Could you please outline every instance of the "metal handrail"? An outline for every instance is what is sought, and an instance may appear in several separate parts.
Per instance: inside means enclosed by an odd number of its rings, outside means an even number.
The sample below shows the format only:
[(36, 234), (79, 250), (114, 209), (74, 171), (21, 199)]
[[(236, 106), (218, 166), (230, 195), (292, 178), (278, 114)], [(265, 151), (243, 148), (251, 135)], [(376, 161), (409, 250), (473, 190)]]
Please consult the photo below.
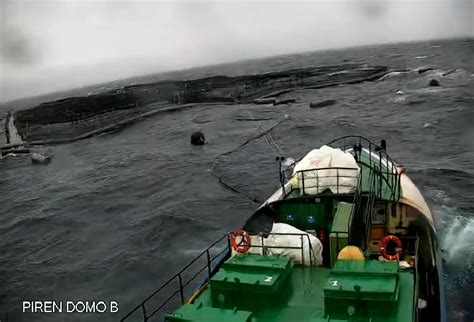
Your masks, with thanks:
[[(378, 194), (380, 198), (382, 194), (382, 180), (386, 182), (391, 191), (391, 199), (395, 201), (399, 199), (401, 190), (400, 187), (400, 176), (397, 170), (396, 164), (390, 157), (385, 150), (375, 143), (364, 137), (360, 136), (349, 135), (331, 141), (326, 145), (335, 146), (342, 142), (342, 149), (345, 150), (357, 146), (359, 151), (354, 151), (354, 153), (359, 152), (358, 162), (363, 163), (365, 162), (360, 161), (362, 152), (362, 147), (368, 147), (369, 155), (369, 163), (370, 164), (365, 164), (375, 171), (377, 165), (379, 170), (379, 179)], [(357, 144), (348, 145), (347, 143), (350, 139), (353, 144), (355, 139)], [(373, 153), (377, 155), (377, 159), (373, 158)], [(384, 165), (383, 167), (382, 160), (384, 160)], [(386, 171), (382, 171), (384, 167)]]
[(368, 243), (368, 239), (370, 234), (371, 222), (371, 214), (372, 214), (375, 203), (375, 193), (374, 193), (376, 181), (375, 182), (376, 177), (374, 173), (372, 171), (370, 178), (369, 177), (370, 184), (369, 193), (363, 217), (363, 221), (365, 225), (365, 237), (366, 235), (365, 244), (365, 248), (367, 247)]
[(373, 152), (374, 151), (384, 151), (385, 153), (385, 159), (386, 159), (391, 162), (389, 163), (395, 164), (395, 163), (388, 155), (385, 150), (383, 150), (380, 146), (368, 139), (362, 136), (354, 135), (347, 135), (349, 136), (344, 136), (333, 140), (327, 143), (328, 146), (334, 146), (334, 144), (339, 142), (344, 141), (343, 150), (345, 150), (350, 147), (346, 144), (348, 138), (349, 139), (357, 139), (359, 140), (359, 144), (361, 147), (363, 142), (369, 145), (369, 151)]
[[(336, 187), (336, 193), (339, 193), (340, 188), (353, 188), (357, 189), (359, 186), (359, 169), (350, 167), (325, 167), (323, 168), (317, 168), (300, 170), (295, 172), (295, 175), (298, 180), (298, 184), (301, 180), (301, 187), (297, 187), (305, 194), (305, 189), (317, 189), (318, 193), (320, 192), (320, 188), (328, 188), (334, 185), (320, 184), (320, 179), (335, 178), (336, 182), (335, 189)], [(341, 177), (343, 179), (357, 179), (358, 181), (355, 185), (349, 184), (344, 184), (340, 182)], [(336, 175), (320, 175), (319, 173), (322, 171), (327, 171), (330, 170), (336, 171)], [(354, 175), (340, 174), (340, 171), (353, 171), (357, 174)], [(304, 180), (315, 180), (317, 185), (308, 185)], [(286, 196), (286, 192), (284, 191), (284, 192)]]
[[(207, 269), (207, 280), (208, 282), (213, 274), (212, 265), (214, 261), (222, 256), (226, 251), (230, 253), (231, 249), (230, 240), (230, 233), (226, 233), (207, 248), (192, 260), (177, 273), (169, 279), (121, 319), (121, 321), (125, 321), (135, 313), (141, 310), (143, 319), (143, 321), (147, 321), (158, 312), (175, 297), (179, 294), (180, 298), (181, 304), (185, 304), (185, 300), (184, 292), (185, 288), (203, 272)], [(302, 262), (304, 265), (304, 238), (307, 238), (309, 247), (310, 266), (312, 266), (314, 257), (312, 245), (308, 233), (269, 233), (272, 235), (300, 236), (300, 247), (288, 246), (272, 246), (266, 245), (263, 236), (261, 236), (262, 241), (261, 244), (249, 246), (258, 248), (262, 246), (262, 254), (268, 249), (301, 249), (302, 255)], [(169, 285), (174, 281), (178, 281), (178, 287), (173, 293), (163, 300), (161, 304), (150, 313), (148, 313), (146, 304), (156, 296)], [(191, 277), (187, 281), (183, 281), (182, 274), (198, 260), (205, 255), (208, 263), (201, 268)], [(226, 247), (215, 255), (210, 257), (210, 249), (224, 240), (227, 241)]]
[[(408, 247), (406, 247), (405, 252), (405, 254), (415, 256), (415, 262), (417, 261), (419, 248), (419, 244), (420, 240), (419, 236), (399, 236), (399, 238), (402, 242), (403, 244), (404, 240), (406, 245), (407, 243), (408, 242), (413, 241), (415, 242), (413, 248), (413, 250), (408, 249)], [(417, 265), (414, 266), (417, 267)]]
[[(384, 155), (386, 160), (387, 160), (393, 165), (395, 165), (395, 163), (388, 155), (385, 150), (382, 150), (381, 147), (368, 139), (362, 136), (352, 135), (347, 135), (349, 136), (344, 136), (333, 140), (325, 144), (332, 147), (335, 147), (335, 143), (342, 141), (344, 142), (344, 145), (342, 145), (342, 150), (346, 151), (348, 147), (349, 146), (345, 143), (347, 139), (358, 139), (359, 141), (359, 145), (362, 146), (362, 142), (363, 142), (367, 143), (369, 147), (369, 151), (373, 152), (374, 151), (384, 151)], [(302, 157), (297, 160), (295, 160), (291, 165), (290, 163), (290, 167), (295, 165), (304, 157)]]
[(353, 206), (349, 217), (347, 230), (348, 234), (348, 240), (352, 242), (352, 231), (351, 227), (353, 218), (357, 218), (358, 216), (359, 209), (361, 205), (361, 195), (362, 175), (359, 174), (357, 184), (357, 188), (354, 194), (353, 202)]
[[(400, 176), (398, 172), (396, 164), (390, 157), (384, 149), (370, 140), (362, 136), (352, 135), (348, 135), (328, 142), (326, 145), (333, 147), (338, 147), (345, 151), (349, 148), (353, 148), (354, 145), (349, 146), (347, 143), (349, 139), (355, 140), (360, 148), (359, 153), (358, 163), (366, 164), (370, 169), (375, 170), (375, 166), (378, 166), (379, 172), (379, 189), (378, 194), (380, 198), (382, 195), (382, 181), (386, 182), (391, 191), (391, 199), (395, 201), (399, 200), (401, 193), (401, 189)], [(360, 157), (362, 153), (362, 147), (366, 147), (370, 153), (369, 154), (369, 163), (361, 162)], [(292, 163), (289, 167), (295, 166), (303, 157)], [(373, 153), (377, 155), (378, 158), (373, 157)], [(289, 194), (283, 191), (285, 197)], [(312, 169), (308, 170), (302, 170), (305, 171), (311, 171)], [(384, 167), (386, 171), (382, 171)]]
[[(215, 260), (222, 257), (225, 252), (230, 253), (231, 246), (230, 243), (229, 233), (226, 233), (193, 259), (177, 273), (174, 275), (164, 283), (156, 290), (121, 319), (121, 321), (124, 321), (135, 313), (141, 309), (143, 317), (143, 321), (147, 321), (155, 314), (159, 311), (178, 294), (180, 295), (181, 304), (184, 304), (185, 300), (184, 292), (186, 287), (193, 281), (203, 272), (207, 269), (208, 270), (207, 279), (209, 280), (213, 272), (213, 268), (212, 266)], [(178, 281), (178, 289), (165, 299), (160, 306), (153, 310), (152, 313), (148, 314), (146, 308), (146, 304), (164, 289), (174, 281)], [(206, 256), (207, 264), (191, 277), (187, 281), (183, 282), (182, 274), (190, 268), (193, 264), (204, 256)], [(210, 250), (219, 243), (225, 240), (227, 241), (226, 246), (223, 250), (219, 251), (216, 255), (210, 257)]]
[[(339, 236), (347, 234), (349, 239), (350, 231), (350, 229), (348, 232), (340, 231), (331, 231), (331, 235), (335, 234), (336, 248), (336, 254), (340, 254), (338, 253), (347, 245), (340, 245), (340, 240)], [(349, 246), (350, 245), (353, 243), (349, 242)], [(332, 247), (331, 244), (330, 247)]]

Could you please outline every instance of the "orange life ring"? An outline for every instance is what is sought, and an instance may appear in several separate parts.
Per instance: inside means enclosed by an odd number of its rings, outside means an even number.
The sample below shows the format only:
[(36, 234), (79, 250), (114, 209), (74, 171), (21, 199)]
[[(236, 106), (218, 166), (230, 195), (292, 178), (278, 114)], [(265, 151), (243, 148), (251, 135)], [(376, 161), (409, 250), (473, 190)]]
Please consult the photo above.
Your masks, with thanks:
[[(403, 246), (401, 240), (396, 236), (392, 235), (389, 235), (385, 236), (380, 247), (380, 251), (384, 258), (385, 258), (392, 261), (394, 260), (398, 260), (403, 250)], [(395, 251), (394, 253), (390, 253), (387, 249), (387, 247), (390, 243), (394, 243), (396, 244)]]
[[(239, 253), (245, 253), (250, 249), (251, 245), (251, 238), (249, 234), (245, 231), (241, 229), (240, 229), (233, 232), (231, 238), (231, 243), (234, 250)], [(238, 237), (241, 237), (240, 241), (237, 241)]]

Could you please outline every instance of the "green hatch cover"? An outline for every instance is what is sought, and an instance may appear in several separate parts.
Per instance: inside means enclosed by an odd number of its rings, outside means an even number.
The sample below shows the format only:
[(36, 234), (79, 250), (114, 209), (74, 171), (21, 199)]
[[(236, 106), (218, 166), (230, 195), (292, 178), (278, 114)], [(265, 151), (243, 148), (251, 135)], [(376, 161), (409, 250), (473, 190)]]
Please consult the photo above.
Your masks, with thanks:
[(220, 309), (202, 305), (197, 306), (189, 304), (182, 305), (182, 307), (172, 314), (166, 315), (164, 321), (167, 322), (190, 322), (188, 321), (197, 322), (219, 322), (223, 321), (230, 322), (251, 322), (251, 317), (252, 313), (247, 311), (234, 310), (224, 309)]
[(370, 316), (384, 311), (390, 313), (395, 306), (398, 297), (399, 283), (398, 262), (361, 261), (337, 261), (330, 274), (324, 286), (325, 307), (326, 313), (330, 316), (339, 315), (340, 312), (346, 312), (349, 306), (353, 306), (355, 317), (361, 314)]
[[(274, 256), (270, 258), (263, 255), (260, 259), (253, 255), (237, 255), (228, 261), (230, 266), (220, 268), (220, 277), (210, 284), (192, 304), (186, 304), (173, 313), (165, 317), (165, 322), (287, 322), (291, 321), (306, 322), (410, 322), (415, 321), (414, 271), (410, 269), (399, 269), (396, 262), (382, 263), (375, 260), (357, 261), (337, 261), (332, 269), (324, 267), (306, 267), (297, 265), (293, 266), (287, 258)], [(277, 270), (278, 281), (269, 283), (266, 289), (251, 286), (269, 271)], [(343, 288), (347, 293), (328, 288), (330, 279), (342, 280)], [(240, 276), (240, 282), (232, 282), (229, 276), (236, 276), (237, 272)], [(380, 298), (374, 299), (372, 294), (381, 294)], [(396, 274), (396, 283), (393, 290), (393, 278)], [(359, 292), (353, 288), (357, 285), (361, 286)], [(285, 277), (287, 268), (290, 274)], [(247, 273), (252, 276), (242, 277)], [(283, 276), (282, 283), (278, 282)]]
[[(248, 254), (238, 254), (226, 262), (211, 280), (211, 295), (213, 306), (223, 308), (233, 308), (236, 303), (241, 303), (243, 308), (250, 308), (256, 303), (271, 305), (278, 305), (283, 299), (285, 292), (281, 291), (287, 280), (294, 264), (288, 256), (264, 256)], [(242, 294), (246, 294), (245, 298), (242, 298)]]

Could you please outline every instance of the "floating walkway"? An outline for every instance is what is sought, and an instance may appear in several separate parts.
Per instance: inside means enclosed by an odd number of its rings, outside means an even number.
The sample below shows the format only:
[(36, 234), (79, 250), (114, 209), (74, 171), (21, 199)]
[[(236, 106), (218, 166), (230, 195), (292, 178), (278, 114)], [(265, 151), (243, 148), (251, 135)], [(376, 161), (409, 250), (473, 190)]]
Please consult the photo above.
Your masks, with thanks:
[(7, 144), (0, 146), (1, 156), (11, 153), (29, 153), (29, 149), (25, 148), (25, 142), (24, 142), (15, 125), (14, 111), (7, 114), (5, 121), (5, 132), (6, 140)]

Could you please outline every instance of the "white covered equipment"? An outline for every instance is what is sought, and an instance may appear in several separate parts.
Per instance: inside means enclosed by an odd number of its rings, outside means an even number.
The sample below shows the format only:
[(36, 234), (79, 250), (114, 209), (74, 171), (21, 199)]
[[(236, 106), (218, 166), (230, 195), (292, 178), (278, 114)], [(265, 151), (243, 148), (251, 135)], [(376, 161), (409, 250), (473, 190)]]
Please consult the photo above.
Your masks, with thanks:
[[(323, 246), (320, 240), (315, 236), (285, 223), (274, 223), (272, 230), (269, 236), (265, 238), (258, 236), (251, 236), (251, 244), (261, 246), (263, 238), (263, 244), (267, 250), (266, 254), (271, 255), (285, 255), (291, 257), (295, 263), (307, 266), (317, 266), (322, 265), (323, 261), (322, 250), (323, 250)], [(263, 251), (262, 247), (251, 247), (248, 252), (254, 254), (258, 254), (262, 255)], [(297, 235), (286, 235), (288, 234), (299, 234)], [(295, 247), (293, 248), (288, 248), (286, 247)]]
[[(293, 177), (291, 181), (293, 188), (299, 188), (303, 194), (317, 194), (329, 189), (334, 193), (351, 193), (355, 191), (357, 187), (360, 169), (354, 157), (351, 153), (330, 147), (325, 145), (320, 148), (311, 151), (294, 166)], [(352, 168), (350, 169), (337, 169), (339, 168)]]

